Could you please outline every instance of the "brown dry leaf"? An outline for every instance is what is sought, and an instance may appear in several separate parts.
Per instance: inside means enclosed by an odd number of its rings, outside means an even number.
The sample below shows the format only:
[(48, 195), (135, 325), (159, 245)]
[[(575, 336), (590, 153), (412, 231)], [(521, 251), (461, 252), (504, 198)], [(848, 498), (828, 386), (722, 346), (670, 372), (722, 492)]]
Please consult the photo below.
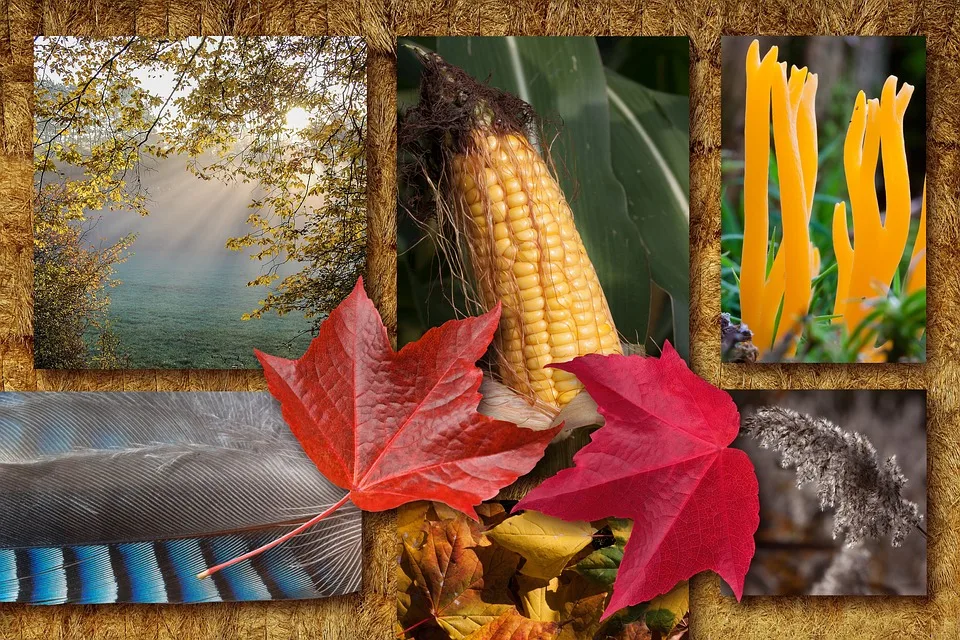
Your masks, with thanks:
[(608, 593), (602, 593), (566, 604), (561, 611), (561, 621), (565, 624), (560, 638), (564, 640), (581, 640), (585, 638), (592, 638), (602, 626), (601, 617), (603, 613)]
[(549, 622), (556, 622), (560, 620), (560, 612), (556, 607), (556, 594), (560, 586), (559, 577), (548, 580), (522, 575), (517, 576), (518, 593), (526, 616), (536, 621)]
[(396, 586), (397, 596), (397, 614), (398, 620), (403, 620), (408, 617), (412, 604), (413, 579), (404, 571), (403, 564), (399, 563), (397, 571), (397, 582)]
[(466, 640), (553, 640), (557, 638), (558, 628), (555, 623), (530, 620), (513, 610), (505, 613), (468, 636)]
[(487, 503), (483, 503), (475, 508), (482, 521), (486, 527), (495, 527), (509, 517), (503, 505), (498, 502), (491, 502)]
[[(516, 569), (519, 560), (517, 556), (495, 546), (477, 548), (479, 539), (466, 517), (439, 522), (424, 523), (425, 541), (419, 549), (405, 543), (402, 568), (413, 580), (411, 601), (402, 624), (408, 629), (414, 625), (437, 624), (454, 640), (460, 640), (509, 611), (515, 611), (507, 591), (507, 582)], [(486, 575), (482, 555), (491, 569)]]
[(430, 504), (436, 514), (438, 520), (446, 520), (457, 519), (463, 515), (461, 512), (441, 502), (434, 502)]
[[(425, 541), (425, 535), (424, 526), (431, 503), (426, 501), (418, 501), (401, 506), (397, 511), (397, 532), (402, 555), (405, 544), (419, 550)], [(399, 563), (397, 571), (397, 606), (398, 620), (402, 621), (408, 618), (412, 605), (413, 579), (404, 569), (403, 563)], [(401, 622), (400, 629), (404, 628)]]
[[(431, 503), (426, 501), (418, 501), (403, 505), (397, 509), (397, 532), (401, 545), (416, 538), (422, 538), (424, 534), (423, 531), (423, 525), (427, 518)], [(414, 541), (415, 547), (420, 545)]]
[(586, 638), (593, 638), (603, 625), (601, 619), (609, 594), (602, 586), (574, 572), (565, 572), (561, 579), (561, 585), (557, 593), (557, 607), (560, 611), (562, 628), (560, 636), (561, 640), (582, 640)]
[(652, 636), (651, 632), (642, 621), (635, 621), (624, 626), (620, 633), (613, 637), (613, 640), (651, 640)]

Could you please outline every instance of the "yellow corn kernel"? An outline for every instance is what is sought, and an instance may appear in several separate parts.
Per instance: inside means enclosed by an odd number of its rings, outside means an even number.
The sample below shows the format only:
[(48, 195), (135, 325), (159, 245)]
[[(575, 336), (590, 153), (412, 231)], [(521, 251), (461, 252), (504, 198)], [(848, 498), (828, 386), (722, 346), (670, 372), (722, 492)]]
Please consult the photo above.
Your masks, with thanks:
[(538, 236), (537, 230), (533, 228), (529, 228), (514, 234), (516, 239), (521, 242), (530, 241), (535, 241)]
[(558, 246), (554, 247), (548, 248), (547, 253), (547, 258), (549, 262), (557, 262), (562, 263), (564, 260), (565, 253), (562, 246)]
[(523, 193), (522, 188), (520, 181), (515, 178), (512, 178), (504, 182), (504, 191), (508, 194)]
[(519, 237), (520, 232), (525, 232), (533, 227), (533, 220), (529, 217), (526, 217), (512, 220), (510, 224), (513, 233)]
[[(578, 327), (578, 336), (581, 341), (586, 339), (595, 338), (598, 336), (598, 328), (595, 324), (591, 323), (587, 323)], [(585, 304), (583, 303), (576, 303), (579, 304)]]
[(534, 383), (545, 381), (549, 383), (548, 386), (552, 386), (551, 370), (547, 369), (539, 369), (537, 370), (529, 371), (528, 373), (530, 381)]
[(523, 302), (532, 301), (543, 300), (544, 298), (542, 287), (538, 285), (533, 285), (520, 290), (519, 297)]
[(538, 271), (538, 265), (533, 262), (519, 261), (514, 263), (512, 269), (515, 276), (520, 277), (528, 276), (532, 274), (536, 274)]
[(528, 332), (526, 338), (526, 344), (532, 345), (547, 344), (550, 342), (550, 334), (544, 330), (537, 332)]
[(579, 355), (578, 350), (578, 343), (573, 342), (563, 345), (555, 345), (550, 354), (559, 361), (561, 361), (573, 358)]
[(537, 380), (531, 380), (530, 385), (533, 391), (539, 395), (542, 394), (548, 394), (553, 395), (552, 384), (551, 380), (548, 377), (547, 379)]
[(528, 312), (540, 310), (544, 309), (545, 304), (545, 300), (541, 297), (539, 298), (530, 299), (524, 301), (522, 306), (524, 312)]
[(530, 311), (523, 313), (522, 317), (524, 322), (528, 324), (532, 324), (540, 321), (545, 318), (545, 312), (542, 308), (538, 310)]
[(571, 285), (564, 281), (558, 281), (554, 280), (552, 284), (548, 285), (544, 290), (546, 297), (555, 298), (569, 294), (571, 291)]
[(577, 340), (576, 333), (569, 331), (564, 331), (553, 334), (553, 344), (557, 347), (576, 344)]
[(505, 203), (501, 201), (496, 202), (491, 202), (490, 208), (494, 222), (504, 222), (507, 218), (508, 211)]
[(524, 191), (518, 191), (510, 194), (506, 199), (506, 203), (509, 208), (522, 207), (527, 204), (528, 200), (527, 195)]
[(589, 338), (583, 338), (577, 341), (580, 352), (587, 353), (597, 352), (600, 348), (600, 340), (594, 337)]
[(571, 376), (567, 379), (558, 380), (554, 379), (554, 385), (556, 389), (560, 392), (568, 391), (579, 387), (580, 383), (575, 377)]
[(552, 356), (548, 353), (547, 353), (526, 359), (525, 364), (528, 369), (542, 369), (552, 362)]
[[(574, 375), (547, 366), (590, 353), (621, 353), (620, 343), (596, 274), (583, 246), (570, 209), (552, 175), (534, 148), (521, 135), (483, 135), (477, 138), (478, 144), (455, 157), (453, 181), (455, 198), (466, 213), (471, 261), (476, 269), (482, 303), (487, 309), (501, 301), (503, 309), (498, 345), (499, 377), (515, 389), (561, 407), (583, 388)], [(486, 194), (476, 189), (482, 184)]]
[[(530, 209), (524, 205), (519, 205), (509, 208), (508, 213), (508, 218), (511, 222), (517, 220), (528, 218), (530, 215)], [(509, 206), (509, 202), (505, 202), (505, 206)]]
[(524, 242), (519, 245), (518, 250), (518, 258), (525, 262), (539, 263), (541, 254), (539, 248), (535, 243), (529, 242)]
[(528, 275), (516, 278), (516, 282), (521, 291), (524, 292), (528, 290), (536, 290), (537, 295), (543, 295), (543, 289), (539, 287), (540, 279), (540, 274), (535, 272)]

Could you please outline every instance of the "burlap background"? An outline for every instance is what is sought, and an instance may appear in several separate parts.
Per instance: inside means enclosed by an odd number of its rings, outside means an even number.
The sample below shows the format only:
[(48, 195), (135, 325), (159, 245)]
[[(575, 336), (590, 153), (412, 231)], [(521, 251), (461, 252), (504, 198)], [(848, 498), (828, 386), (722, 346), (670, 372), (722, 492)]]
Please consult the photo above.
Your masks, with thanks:
[[(612, 2), (524, 0), (437, 1), (228, 0), (3, 0), (0, 46), (0, 374), (4, 390), (61, 389), (213, 390), (265, 388), (261, 374), (237, 372), (165, 372), (51, 373), (32, 370), (31, 331), (32, 36), (62, 34), (180, 36), (203, 34), (364, 34), (370, 44), (370, 249), (368, 287), (390, 327), (395, 323), (395, 65), (391, 51), (394, 34), (688, 35), (691, 42), (691, 244), (693, 367), (714, 384), (730, 388), (928, 388), (930, 472), (929, 493), (929, 598), (756, 599), (739, 605), (720, 596), (718, 578), (703, 575), (694, 581), (692, 629), (694, 638), (959, 638), (960, 522), (955, 512), (960, 496), (959, 341), (954, 334), (960, 324), (960, 290), (954, 264), (960, 253), (957, 199), (960, 182), (960, 35), (956, 0), (848, 0), (816, 2), (800, 0), (669, 0)], [(914, 366), (721, 366), (718, 355), (720, 186), (720, 36), (724, 34), (922, 34), (928, 37), (929, 354), (927, 364)], [(381, 515), (366, 518), (364, 592), (359, 596), (312, 602), (182, 606), (21, 607), (0, 605), (0, 638), (51, 640), (62, 638), (212, 638), (391, 638), (394, 607), (392, 517)]]

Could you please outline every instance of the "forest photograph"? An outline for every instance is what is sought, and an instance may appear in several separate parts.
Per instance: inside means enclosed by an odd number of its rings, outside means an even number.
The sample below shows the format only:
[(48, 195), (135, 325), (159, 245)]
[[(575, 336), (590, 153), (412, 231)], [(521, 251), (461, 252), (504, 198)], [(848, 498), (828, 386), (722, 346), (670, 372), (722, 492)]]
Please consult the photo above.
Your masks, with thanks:
[(34, 358), (37, 369), (257, 369), (254, 348), (287, 357), (301, 355), (330, 311), (349, 293), (365, 265), (366, 227), (366, 47), (358, 37), (204, 37), (186, 39), (41, 37), (34, 39)]

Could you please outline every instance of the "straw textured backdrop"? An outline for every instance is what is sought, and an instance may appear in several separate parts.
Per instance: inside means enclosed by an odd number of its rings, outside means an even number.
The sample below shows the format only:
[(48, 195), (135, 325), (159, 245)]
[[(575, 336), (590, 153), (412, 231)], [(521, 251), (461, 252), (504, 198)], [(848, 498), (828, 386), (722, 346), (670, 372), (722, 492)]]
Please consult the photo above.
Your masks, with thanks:
[[(960, 285), (954, 268), (960, 259), (960, 109), (960, 27), (955, 0), (765, 0), (624, 0), (613, 2), (522, 0), (371, 1), (367, 0), (149, 0), (0, 0), (0, 129), (0, 371), (4, 390), (78, 389), (263, 389), (260, 373), (226, 372), (47, 373), (33, 371), (31, 351), (32, 43), (33, 35), (145, 35), (175, 37), (202, 34), (364, 34), (369, 41), (369, 183), (371, 232), (368, 285), (389, 326), (395, 325), (395, 111), (393, 34), (688, 35), (691, 41), (691, 139), (692, 345), (694, 370), (716, 384), (730, 388), (928, 388), (929, 486), (929, 598), (847, 598), (755, 599), (739, 604), (721, 597), (718, 578), (704, 575), (693, 581), (692, 631), (693, 638), (960, 638), (960, 517), (955, 510), (960, 498)], [(719, 364), (720, 210), (720, 35), (795, 34), (927, 35), (928, 52), (929, 339), (927, 364), (841, 367), (830, 365), (744, 367)], [(0, 639), (273, 638), (392, 638), (394, 552), (391, 516), (381, 515), (366, 519), (364, 591), (360, 596), (313, 602), (233, 605), (63, 607), (50, 608), (0, 607)]]

